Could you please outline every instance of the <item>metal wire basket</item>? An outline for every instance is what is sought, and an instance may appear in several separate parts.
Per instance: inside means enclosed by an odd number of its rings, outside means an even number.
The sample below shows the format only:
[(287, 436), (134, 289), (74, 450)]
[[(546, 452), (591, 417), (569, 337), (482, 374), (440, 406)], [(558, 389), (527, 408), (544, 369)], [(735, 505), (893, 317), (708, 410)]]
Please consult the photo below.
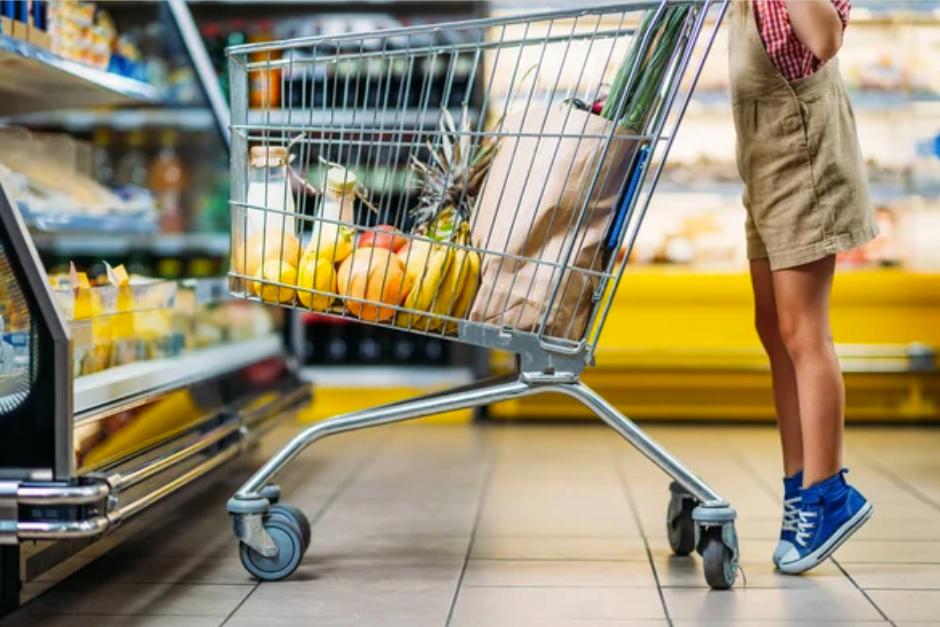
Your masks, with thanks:
[[(647, 2), (563, 12), (240, 46), (229, 51), (232, 105), (231, 290), (240, 296), (489, 347), (577, 357), (570, 363), (589, 363), (641, 221), (711, 38), (697, 49), (709, 2)], [(621, 100), (655, 82), (645, 115), (619, 124), (586, 110), (617, 80), (626, 82)], [(653, 24), (679, 9), (683, 12), (674, 43), (652, 80), (639, 60), (659, 42)]]

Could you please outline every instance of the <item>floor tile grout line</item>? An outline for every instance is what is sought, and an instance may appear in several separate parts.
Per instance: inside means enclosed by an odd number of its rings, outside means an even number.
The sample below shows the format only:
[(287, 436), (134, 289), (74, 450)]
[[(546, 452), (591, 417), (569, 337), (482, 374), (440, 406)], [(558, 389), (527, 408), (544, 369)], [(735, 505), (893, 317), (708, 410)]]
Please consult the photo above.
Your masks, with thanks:
[(860, 586), (843, 566), (839, 562), (834, 556), (829, 558), (853, 585), (868, 601), (885, 621), (889, 622), (892, 626), (896, 627), (896, 625), (869, 595), (867, 591)]
[(257, 582), (252, 588), (239, 602), (225, 618), (219, 623), (219, 627), (223, 627), (232, 618), (243, 605), (255, 592), (260, 586), (262, 582)]
[(574, 558), (552, 557), (479, 557), (473, 558), (473, 561), (487, 561), (536, 562), (563, 562), (567, 563), (576, 562), (603, 563), (645, 563), (649, 560), (644, 556), (643, 558), (624, 559), (608, 558), (584, 558), (580, 557)]
[(484, 437), (486, 449), (484, 456), (484, 475), (480, 490), (480, 494), (469, 541), (462, 566), (455, 586), (454, 592), (444, 625), (446, 627), (452, 623), (454, 614), (473, 549), (476, 536), (491, 482), (493, 478), (496, 463), (493, 457), (493, 453), (488, 450), (490, 445), (489, 438)]
[[(463, 584), (467, 588), (517, 588), (540, 589), (578, 589), (601, 590), (618, 590), (631, 589), (635, 590), (646, 589), (653, 589), (655, 586), (638, 584), (572, 584), (568, 583), (550, 584), (531, 584), (509, 583), (482, 583), (480, 584)], [(662, 586), (667, 588), (672, 586)]]
[(383, 439), (379, 439), (379, 441), (373, 444), (362, 456), (356, 463), (347, 476), (337, 485), (335, 489), (310, 520), (311, 526), (318, 521), (335, 502), (349, 487), (353, 482), (361, 476), (370, 463), (374, 462), (377, 457), (377, 453), (387, 441)]
[(940, 504), (932, 498), (907, 482), (899, 475), (893, 471), (888, 469), (878, 462), (868, 459), (865, 463), (885, 476), (899, 488), (940, 512)]
[(756, 467), (746, 458), (739, 451), (735, 450), (733, 458), (736, 462), (751, 474), (753, 479), (764, 492), (776, 500), (781, 498), (781, 494), (776, 491), (760, 474)]
[[(844, 563), (849, 564), (883, 565), (910, 566), (940, 566), (940, 561), (933, 562), (913, 561), (899, 561), (877, 560), (853, 560), (843, 560)], [(869, 540), (856, 540), (856, 543), (871, 542), (877, 542), (874, 540)], [(893, 542), (889, 540), (887, 541), (876, 541), (879, 542)]]
[(623, 443), (612, 441), (609, 447), (612, 464), (619, 479), (627, 501), (643, 542), (658, 594), (667, 624), (672, 627), (674, 623), (671, 618), (650, 547), (633, 495), (629, 482), (623, 469), (618, 454)]
[(921, 587), (917, 588), (913, 587), (893, 587), (873, 586), (869, 586), (862, 589), (869, 591), (890, 592), (894, 591), (913, 592), (940, 592), (940, 586), (936, 587)]

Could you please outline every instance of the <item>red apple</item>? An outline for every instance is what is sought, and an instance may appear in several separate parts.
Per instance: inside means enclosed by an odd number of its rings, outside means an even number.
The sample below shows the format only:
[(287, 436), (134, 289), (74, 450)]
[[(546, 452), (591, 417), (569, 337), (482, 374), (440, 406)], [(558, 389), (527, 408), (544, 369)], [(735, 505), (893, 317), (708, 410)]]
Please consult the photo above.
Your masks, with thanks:
[(358, 247), (374, 247), (387, 249), (395, 253), (408, 244), (409, 239), (405, 236), (395, 227), (391, 225), (383, 224), (375, 227), (376, 231), (366, 231), (361, 234), (358, 241)]

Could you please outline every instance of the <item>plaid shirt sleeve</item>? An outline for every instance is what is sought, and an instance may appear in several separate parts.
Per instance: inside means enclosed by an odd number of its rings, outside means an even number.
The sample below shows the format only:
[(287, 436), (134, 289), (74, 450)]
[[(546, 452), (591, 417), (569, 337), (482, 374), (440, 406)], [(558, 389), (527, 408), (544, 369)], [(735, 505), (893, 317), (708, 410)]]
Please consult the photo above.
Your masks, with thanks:
[[(789, 81), (794, 81), (812, 74), (823, 66), (823, 62), (816, 58), (812, 53), (797, 37), (790, 22), (785, 0), (752, 0), (756, 20), (760, 36), (770, 59), (784, 78)], [(844, 29), (848, 23), (852, 0), (830, 0), (839, 15)]]

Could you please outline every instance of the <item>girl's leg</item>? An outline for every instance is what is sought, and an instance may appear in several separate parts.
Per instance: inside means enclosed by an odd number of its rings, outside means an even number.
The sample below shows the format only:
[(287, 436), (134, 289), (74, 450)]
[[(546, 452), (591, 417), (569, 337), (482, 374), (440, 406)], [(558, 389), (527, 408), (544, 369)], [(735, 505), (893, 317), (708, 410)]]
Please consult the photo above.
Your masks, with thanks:
[(810, 486), (836, 474), (842, 467), (842, 439), (844, 423), (844, 394), (843, 381), (831, 334), (829, 319), (829, 304), (836, 257), (831, 256), (798, 267), (774, 271), (772, 278), (781, 338), (792, 361), (798, 389), (799, 410), (803, 449), (803, 486)]
[(750, 262), (750, 271), (755, 307), (755, 324), (758, 335), (770, 361), (774, 400), (782, 446), (784, 473), (788, 477), (793, 475), (803, 468), (803, 451), (797, 383), (794, 366), (780, 333), (774, 289), (773, 275), (767, 259), (757, 259)]

